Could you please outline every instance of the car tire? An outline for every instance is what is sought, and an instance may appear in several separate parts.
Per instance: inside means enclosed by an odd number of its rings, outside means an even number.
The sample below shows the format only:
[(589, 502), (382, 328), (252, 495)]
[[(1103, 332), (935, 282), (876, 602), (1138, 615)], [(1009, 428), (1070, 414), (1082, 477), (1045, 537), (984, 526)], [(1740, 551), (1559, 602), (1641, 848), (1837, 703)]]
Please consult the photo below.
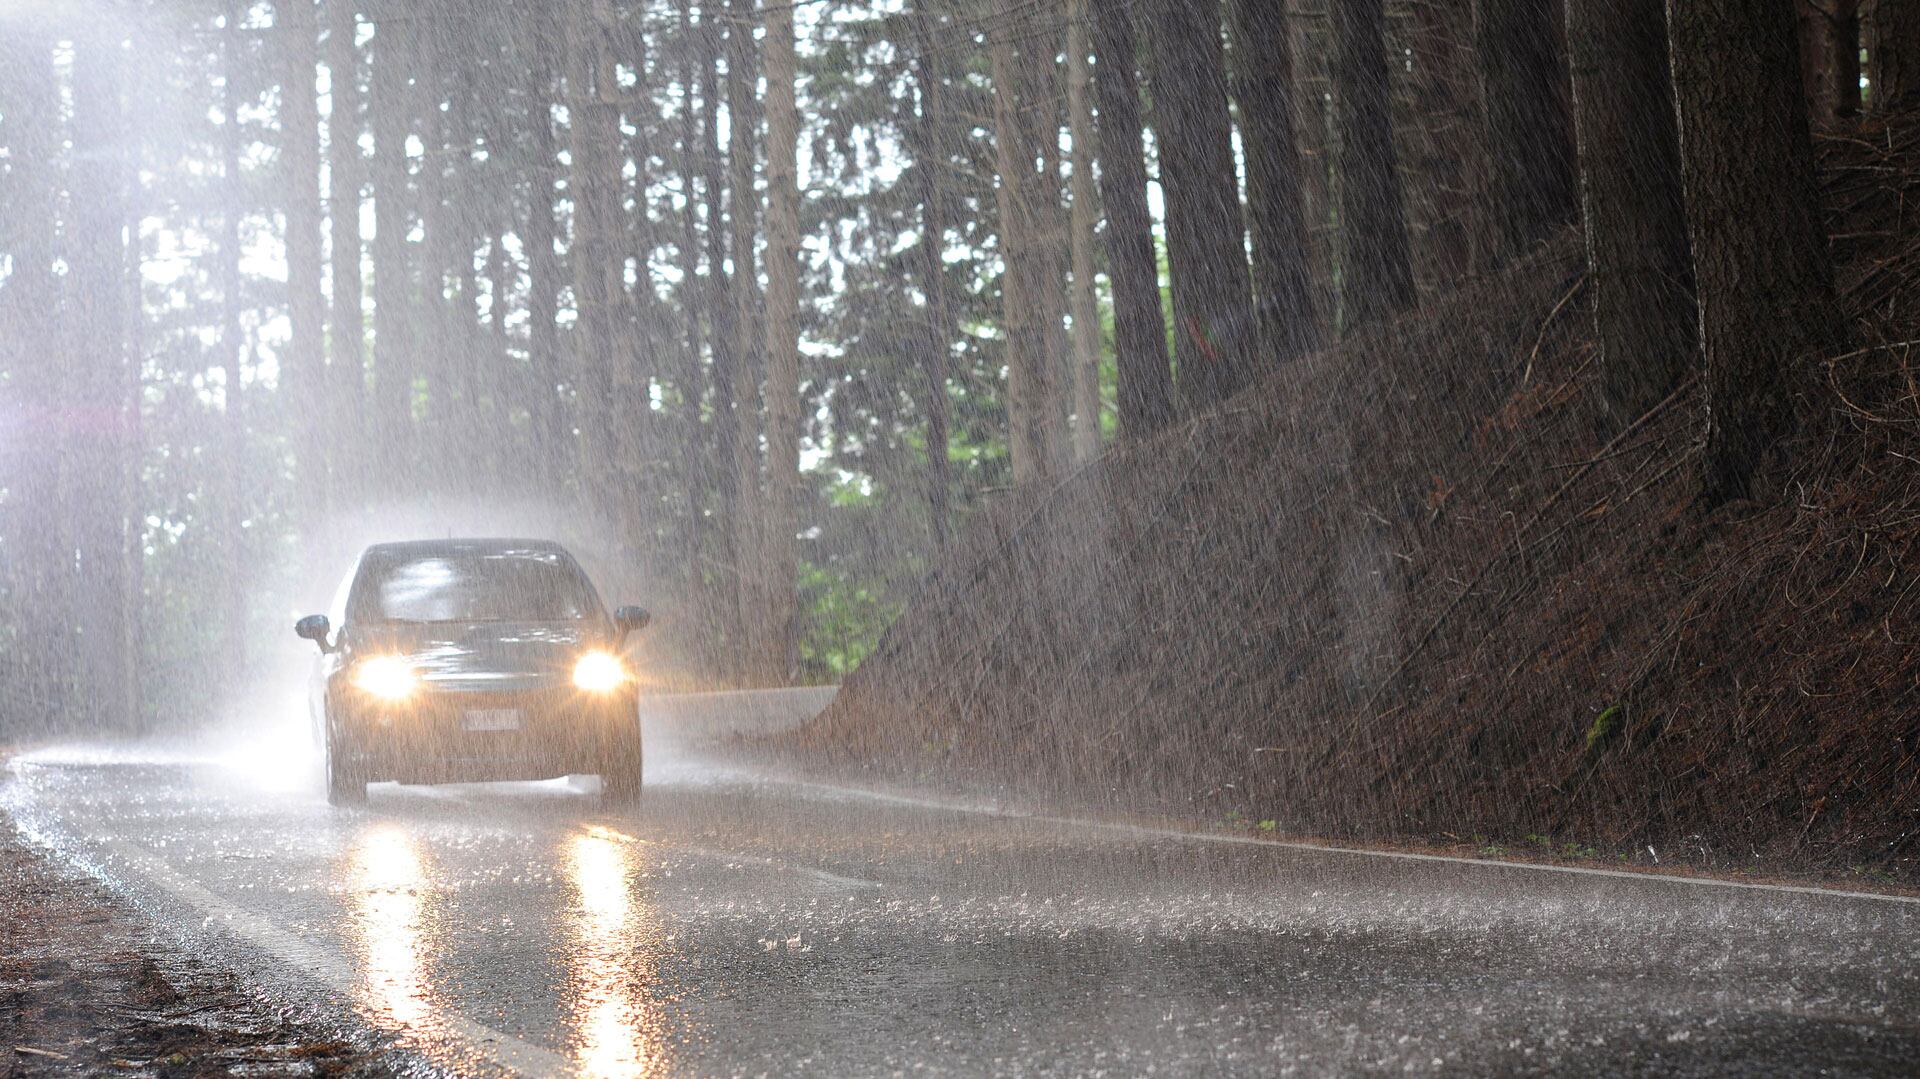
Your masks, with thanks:
[(643, 753), (639, 738), (635, 736), (615, 742), (604, 751), (600, 771), (603, 799), (613, 804), (630, 805), (639, 801), (643, 783)]
[(325, 771), (327, 802), (334, 806), (363, 804), (367, 798), (367, 780), (360, 770), (352, 766), (345, 748), (343, 734), (329, 721), (325, 742)]

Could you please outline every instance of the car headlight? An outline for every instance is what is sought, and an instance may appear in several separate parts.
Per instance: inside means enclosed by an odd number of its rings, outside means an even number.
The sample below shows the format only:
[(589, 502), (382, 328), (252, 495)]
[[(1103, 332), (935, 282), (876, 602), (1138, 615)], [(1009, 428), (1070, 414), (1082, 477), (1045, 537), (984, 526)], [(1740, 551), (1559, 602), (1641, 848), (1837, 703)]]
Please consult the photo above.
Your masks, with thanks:
[(580, 689), (595, 692), (607, 692), (615, 689), (628, 680), (628, 674), (620, 659), (611, 653), (595, 650), (582, 655), (574, 667), (572, 677), (574, 684)]
[(354, 669), (353, 682), (356, 687), (373, 696), (390, 701), (398, 701), (410, 696), (417, 687), (418, 679), (413, 667), (404, 659), (392, 656), (378, 656), (361, 661)]

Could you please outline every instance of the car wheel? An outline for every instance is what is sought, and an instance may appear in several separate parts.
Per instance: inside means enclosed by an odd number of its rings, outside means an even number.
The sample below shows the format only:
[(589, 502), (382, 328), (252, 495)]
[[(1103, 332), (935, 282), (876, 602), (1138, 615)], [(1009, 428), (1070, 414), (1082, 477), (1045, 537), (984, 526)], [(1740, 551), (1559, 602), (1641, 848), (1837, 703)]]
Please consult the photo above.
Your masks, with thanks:
[(642, 787), (643, 755), (640, 740), (637, 736), (618, 740), (604, 750), (600, 770), (603, 799), (618, 804), (632, 804), (639, 799)]
[(354, 767), (344, 744), (344, 735), (329, 721), (325, 745), (326, 785), (328, 803), (335, 806), (365, 803), (367, 780), (360, 770)]

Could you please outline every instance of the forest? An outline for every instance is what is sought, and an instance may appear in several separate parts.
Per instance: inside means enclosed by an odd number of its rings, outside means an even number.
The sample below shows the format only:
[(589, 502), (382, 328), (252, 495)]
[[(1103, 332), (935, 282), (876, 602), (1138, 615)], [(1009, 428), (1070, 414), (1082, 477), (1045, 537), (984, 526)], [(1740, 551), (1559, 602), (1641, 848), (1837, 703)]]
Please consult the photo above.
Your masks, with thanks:
[[(1465, 486), (1527, 491), (1534, 517), (1575, 508), (1559, 493), (1678, 423), (1654, 481), (1679, 493), (1655, 527), (1803, 497), (1811, 460), (1911, 431), (1909, 242), (1860, 251), (1863, 236), (1914, 238), (1880, 185), (1831, 210), (1836, 154), (1865, 175), (1915, 180), (1909, 104), (1920, 91), (1920, 5), (1889, 0), (803, 0), (86, 0), (14, 0), (0, 18), (0, 730), (153, 730), (188, 726), (245, 673), (282, 655), (289, 615), (321, 607), (356, 544), (413, 533), (549, 533), (593, 551), (603, 586), (655, 609), (648, 677), (663, 687), (835, 682), (870, 658), (837, 722), (857, 714), (865, 685), (898, 708), (918, 667), (892, 660), (922, 632), (931, 656), (953, 658), (951, 581), (1031, 558), (974, 606), (1026, 609), (1019, 649), (979, 670), (1068, 671), (1151, 701), (1179, 671), (1206, 687), (1279, 662), (1263, 644), (1320, 600), (1347, 630), (1322, 659), (1341, 706), (1369, 711), (1449, 634), (1395, 583), (1302, 508), (1330, 490), (1360, 516), (1430, 529)], [(1342, 551), (1274, 619), (1169, 589), (1231, 538), (1228, 517), (1285, 542), (1215, 591), (1255, 590), (1323, 545)], [(1167, 657), (1089, 659), (1070, 604), (1145, 589), (1241, 645), (1207, 668), (1137, 602), (1084, 614)], [(1482, 436), (1501, 417), (1559, 416), (1577, 472), (1541, 438), (1496, 458)], [(1118, 532), (1198, 543), (1137, 564), (1105, 558)], [(1858, 423), (1825, 394), (1839, 356), (1859, 370)], [(1475, 447), (1442, 463), (1394, 453), (1426, 436)], [(1264, 691), (1207, 705), (1235, 718), (1276, 715)], [(1605, 545), (1556, 530), (1554, 546), (1575, 560)], [(1246, 482), (1280, 455), (1303, 477)], [(1049, 515), (1046, 550), (1021, 545), (1034, 515)]]

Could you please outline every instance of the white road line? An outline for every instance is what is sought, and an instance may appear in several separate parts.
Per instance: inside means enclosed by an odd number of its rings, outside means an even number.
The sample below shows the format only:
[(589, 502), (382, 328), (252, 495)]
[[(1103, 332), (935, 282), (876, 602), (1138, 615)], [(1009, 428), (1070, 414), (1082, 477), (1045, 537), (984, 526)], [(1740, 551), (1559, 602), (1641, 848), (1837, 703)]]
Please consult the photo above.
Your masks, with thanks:
[[(353, 965), (337, 953), (306, 940), (267, 918), (220, 897), (180, 873), (145, 849), (122, 840), (107, 840), (104, 848), (145, 880), (209, 918), (217, 919), (226, 930), (286, 966), (312, 977), (342, 996), (350, 996), (358, 986)], [(573, 1070), (567, 1058), (451, 1012), (442, 1012), (431, 1037), (446, 1042), (467, 1061), (483, 1061), (505, 1071), (532, 1076), (563, 1075)], [(22, 832), (39, 845), (61, 849), (49, 836), (22, 827)], [(87, 871), (103, 877), (101, 866), (77, 860)]]
[(758, 782), (770, 782), (836, 796), (925, 809), (941, 810), (1141, 837), (1171, 839), (1180, 841), (1283, 849), (1308, 853), (1403, 861), (1455, 864), (1483, 870), (1519, 870), (1712, 888), (1806, 895), (1824, 898), (1862, 900), (1905, 905), (1920, 905), (1920, 897), (1801, 885), (1770, 884), (1678, 875), (1421, 853), (1386, 851), (1234, 835), (1221, 835), (1177, 829), (1045, 814), (963, 801), (910, 796), (729, 769), (715, 769)]

